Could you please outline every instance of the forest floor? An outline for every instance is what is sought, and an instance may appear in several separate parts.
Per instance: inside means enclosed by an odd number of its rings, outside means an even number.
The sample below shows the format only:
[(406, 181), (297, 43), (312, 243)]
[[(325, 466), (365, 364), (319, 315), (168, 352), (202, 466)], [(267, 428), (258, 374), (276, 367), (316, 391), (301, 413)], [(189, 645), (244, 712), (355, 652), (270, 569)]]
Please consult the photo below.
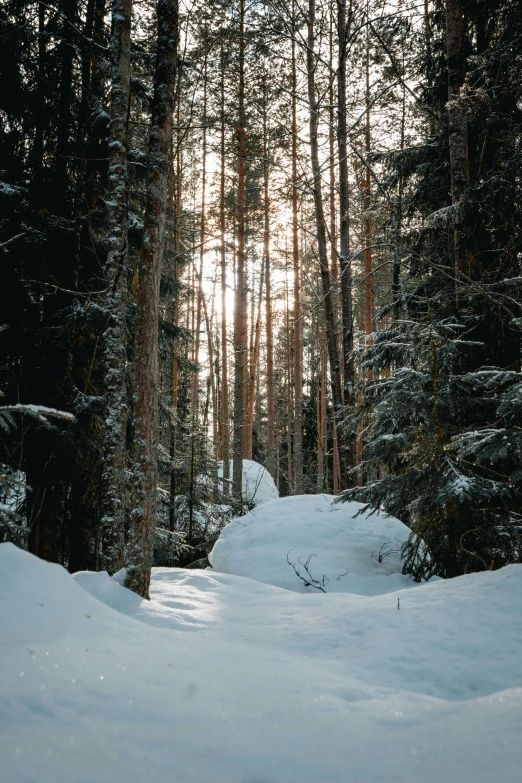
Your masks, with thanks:
[[(62, 567), (41, 561), (9, 544), (0, 544), (0, 779), (6, 783), (346, 783), (441, 783), (519, 783), (522, 760), (522, 566), (417, 585), (397, 573), (398, 555), (393, 552), (404, 534), (400, 522), (379, 515), (355, 517), (355, 507), (331, 506), (327, 495), (269, 501), (225, 529), (211, 557), (215, 570), (154, 569), (150, 603), (139, 598), (103, 573), (81, 573), (71, 577)], [(305, 585), (288, 561), (301, 571), (312, 553), (308, 568), (326, 592)], [(252, 579), (237, 573), (250, 568)]]

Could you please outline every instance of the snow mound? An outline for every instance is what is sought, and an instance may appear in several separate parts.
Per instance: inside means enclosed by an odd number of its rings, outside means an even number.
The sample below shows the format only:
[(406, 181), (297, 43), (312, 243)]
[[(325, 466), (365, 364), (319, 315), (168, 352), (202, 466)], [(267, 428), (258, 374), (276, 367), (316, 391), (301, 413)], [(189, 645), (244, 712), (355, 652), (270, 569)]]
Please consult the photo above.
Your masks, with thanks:
[[(333, 663), (366, 685), (378, 684), (380, 688), (399, 689), (447, 700), (469, 699), (490, 694), (522, 683), (519, 655), (522, 648), (522, 623), (517, 603), (522, 587), (522, 566), (510, 566), (498, 572), (472, 575), (452, 580), (440, 580), (382, 596), (362, 597), (355, 595), (303, 595), (229, 574), (181, 569), (157, 568), (152, 571), (151, 601), (145, 601), (115, 583), (104, 573), (81, 573), (73, 575), (91, 594), (132, 617), (154, 626), (208, 633), (224, 633), (229, 639)], [(504, 602), (501, 596), (511, 588), (510, 599)], [(502, 666), (491, 666), (491, 661), (502, 661)], [(484, 631), (487, 627), (488, 642), (484, 644)]]
[[(333, 504), (334, 497), (329, 495), (303, 495), (279, 499), (255, 508), (248, 514), (231, 522), (224, 528), (209, 557), (212, 567), (217, 571), (250, 578), (297, 592), (340, 592), (364, 595), (377, 595), (415, 585), (411, 579), (402, 575), (401, 548), (411, 531), (397, 519), (377, 511), (360, 513), (365, 506), (355, 502)], [(296, 575), (296, 569), (303, 578)]]
[[(279, 498), (279, 493), (271, 475), (262, 465), (254, 461), (243, 459), (243, 472), (242, 489), (244, 502), (252, 503), (256, 506), (278, 498)], [(223, 468), (223, 462), (218, 462), (218, 477), (220, 488), (222, 488)], [(233, 471), (233, 462), (230, 462), (230, 480), (232, 479)]]
[(520, 781), (522, 716), (522, 565), (376, 596), (301, 594), (228, 574), (178, 569), (154, 569), (150, 602), (141, 600), (105, 574), (79, 573), (73, 579), (62, 567), (40, 561), (8, 544), (0, 544), (0, 741), (1, 779), (7, 783), (166, 783), (295, 783), (418, 783), (487, 783)]

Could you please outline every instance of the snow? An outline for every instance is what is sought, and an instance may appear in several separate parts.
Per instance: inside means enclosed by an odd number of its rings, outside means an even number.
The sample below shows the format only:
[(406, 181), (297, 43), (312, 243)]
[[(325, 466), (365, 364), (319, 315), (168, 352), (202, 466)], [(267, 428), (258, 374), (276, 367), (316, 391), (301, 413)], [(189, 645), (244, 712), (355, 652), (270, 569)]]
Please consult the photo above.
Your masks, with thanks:
[(74, 415), (57, 409), (40, 405), (28, 404), (22, 404), (18, 403), (13, 405), (5, 406), (0, 406), (0, 413), (10, 413), (15, 412), (26, 413), (33, 416), (41, 421), (46, 422), (45, 416), (63, 419), (67, 421), (73, 422), (76, 420)]
[(376, 595), (415, 585), (411, 579), (402, 575), (401, 548), (411, 532), (401, 521), (378, 511), (363, 513), (364, 505), (356, 502), (333, 503), (335, 497), (328, 495), (303, 495), (284, 498), (265, 503), (244, 516), (229, 523), (224, 529), (209, 556), (210, 563), (217, 571), (255, 579), (261, 582), (300, 592), (316, 591), (297, 576), (289, 561), (294, 564), (304, 578), (308, 580), (304, 567), (310, 555), (309, 570), (312, 576), (326, 592), (343, 592), (364, 595)]
[[(522, 566), (515, 565), (499, 570), (387, 592), (387, 581), (399, 576), (383, 561), (390, 574), (374, 576), (372, 559), (350, 552), (351, 567), (367, 580), (382, 579), (383, 594), (298, 592), (240, 576), (208, 570), (154, 569), (150, 602), (144, 601), (104, 573), (80, 573), (72, 577), (58, 565), (46, 563), (9, 544), (0, 544), (0, 743), (1, 779), (7, 783), (165, 783), (418, 783), (492, 783), (516, 783), (520, 780), (522, 716)], [(370, 526), (387, 533), (383, 517), (355, 517), (371, 547)], [(325, 511), (325, 532), (335, 529), (335, 512)], [(263, 510), (277, 517), (278, 504), (269, 502)], [(278, 508), (286, 511), (293, 505), (283, 498)], [(395, 519), (389, 532), (402, 535)]]
[[(252, 460), (243, 459), (243, 474), (242, 489), (244, 502), (252, 503), (256, 506), (278, 498), (279, 494), (277, 488), (271, 475), (262, 465)], [(222, 489), (223, 469), (223, 462), (218, 462), (218, 476), (220, 489)], [(232, 481), (233, 471), (233, 460), (230, 463), (230, 482)]]

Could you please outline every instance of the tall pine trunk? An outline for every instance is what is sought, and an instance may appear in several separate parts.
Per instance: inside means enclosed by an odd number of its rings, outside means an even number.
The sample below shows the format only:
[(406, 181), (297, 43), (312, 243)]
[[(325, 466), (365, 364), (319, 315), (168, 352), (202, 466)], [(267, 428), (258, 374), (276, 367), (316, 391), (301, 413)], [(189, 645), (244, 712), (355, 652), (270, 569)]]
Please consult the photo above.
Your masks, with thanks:
[(60, 66), (60, 80), (56, 123), (57, 133), (56, 139), (55, 184), (55, 198), (58, 209), (66, 214), (70, 214), (72, 202), (70, 198), (69, 164), (70, 145), (73, 122), (73, 99), (74, 95), (73, 68), (75, 53), (74, 39), (75, 35), (74, 27), (77, 21), (78, 11), (77, 0), (61, 0), (59, 5), (60, 13), (63, 23), (58, 46)]
[(158, 35), (148, 152), (143, 245), (140, 258), (137, 302), (138, 310), (138, 326), (136, 344), (135, 379), (136, 387), (135, 420), (134, 503), (130, 525), (126, 585), (142, 596), (148, 598), (153, 552), (153, 543), (156, 520), (158, 415), (158, 328), (160, 283), (164, 241), (168, 178), (176, 77), (178, 32), (178, 0), (158, 0), (157, 9)]
[(236, 278), (234, 312), (234, 401), (233, 442), (233, 496), (236, 504), (242, 505), (242, 470), (243, 448), (243, 431), (245, 419), (245, 374), (247, 358), (247, 297), (245, 267), (245, 180), (246, 176), (245, 109), (245, 1), (240, 0), (239, 41), (239, 71), (237, 145), (237, 167), (238, 174), (237, 197), (237, 245)]
[[(347, 38), (351, 23), (352, 9), (351, 1), (347, 20), (346, 11), (346, 0), (338, 0), (338, 42), (339, 46), (337, 76), (337, 127), (339, 170), (339, 198), (340, 220), (339, 226), (340, 246), (339, 260), (342, 321), (343, 385), (343, 398), (345, 409), (353, 404), (354, 369), (353, 360), (353, 320), (350, 248), (349, 186), (348, 165), (346, 85), (347, 50)], [(354, 433), (346, 433), (342, 442), (348, 446), (344, 460), (346, 469), (354, 469), (356, 462), (356, 442)], [(341, 470), (341, 489), (349, 483), (346, 473)]]
[[(366, 165), (363, 195), (363, 199), (365, 214), (365, 248), (363, 326), (364, 332), (367, 337), (373, 333), (373, 274), (372, 270), (373, 264), (372, 256), (373, 234), (373, 226), (370, 212), (372, 195), (371, 188), (371, 181), (372, 173), (369, 165)], [(369, 34), (367, 31), (366, 46), (366, 59), (365, 76), (366, 88), (365, 92), (366, 106), (365, 145), (366, 159), (368, 160), (371, 148), (370, 70)]]
[(337, 441), (341, 476), (345, 477), (345, 457), (342, 445), (342, 428), (343, 404), (340, 371), (340, 364), (335, 331), (335, 318), (330, 273), (328, 263), (326, 229), (321, 179), (321, 167), (319, 159), (318, 128), (318, 106), (316, 95), (314, 75), (315, 69), (314, 38), (315, 16), (315, 0), (309, 0), (307, 26), (308, 30), (307, 45), (307, 71), (310, 135), (310, 147), (313, 181), (313, 189), (317, 242), (325, 313), (327, 345), (330, 363), (330, 374), (334, 414), (338, 424), (335, 435)]
[(266, 382), (267, 404), (267, 454), (266, 467), (269, 473), (275, 478), (276, 473), (275, 432), (274, 370), (273, 345), (273, 330), (271, 278), (270, 229), (269, 175), (268, 156), (269, 152), (267, 136), (266, 119), (265, 117), (264, 130), (264, 250), (265, 274), (265, 319), (266, 341)]
[(229, 494), (230, 466), (230, 434), (229, 411), (228, 376), (227, 316), (227, 283), (226, 250), (225, 194), (225, 96), (224, 89), (225, 79), (224, 54), (222, 46), (221, 51), (221, 66), (222, 70), (221, 83), (221, 127), (220, 150), (221, 163), (220, 174), (220, 221), (221, 311), (221, 451), (223, 462), (223, 493), (227, 498)]
[[(261, 267), (259, 286), (258, 303), (255, 320), (255, 327), (252, 325), (253, 335), (253, 346), (250, 369), (248, 401), (247, 428), (247, 433), (248, 437), (247, 444), (246, 458), (252, 459), (253, 453), (253, 444), (254, 414), (256, 399), (256, 390), (259, 371), (260, 340), (261, 334), (261, 314), (263, 293), (264, 277), (264, 260)], [(254, 294), (251, 299), (254, 301)]]
[(292, 362), (292, 348), (290, 332), (290, 309), (289, 304), (288, 265), (285, 271), (285, 306), (284, 310), (285, 314), (286, 350), (286, 395), (287, 441), (287, 492), (289, 496), (293, 495), (295, 486), (294, 475), (294, 467), (292, 443), (292, 422), (294, 411), (293, 403)]
[[(466, 29), (464, 14), (461, 0), (446, 0), (446, 29), (448, 84), (448, 102), (447, 107), (449, 131), (449, 148), (452, 204), (456, 206), (460, 203), (464, 194), (470, 185), (470, 175), (468, 147), (467, 113), (465, 97), (463, 93), (466, 71), (465, 33)], [(454, 235), (455, 272), (457, 296), (459, 295), (463, 278), (469, 278), (472, 273), (472, 259), (463, 246), (459, 214), (455, 216), (456, 225)]]
[(126, 437), (127, 413), (126, 362), (126, 316), (128, 247), (127, 242), (127, 206), (128, 188), (127, 165), (131, 67), (130, 52), (132, 0), (114, 0), (112, 8), (112, 25), (111, 48), (112, 70), (110, 132), (108, 150), (109, 159), (108, 180), (108, 253), (106, 266), (108, 323), (104, 337), (104, 360), (106, 407), (102, 484), (103, 566), (111, 575), (124, 565)]
[(201, 194), (201, 205), (199, 251), (199, 265), (197, 295), (196, 320), (194, 347), (194, 365), (197, 369), (192, 373), (191, 396), (192, 429), (195, 430), (198, 410), (199, 368), (202, 320), (203, 294), (202, 286), (205, 242), (206, 177), (207, 169), (207, 140), (206, 117), (207, 95), (207, 60), (205, 56), (203, 75), (203, 90), (202, 121), (203, 125), (202, 138), (202, 171)]
[(297, 161), (297, 84), (295, 43), (292, 37), (292, 99), (291, 144), (292, 166), (292, 248), (293, 272), (294, 369), (294, 466), (295, 494), (301, 494), (303, 490), (303, 362), (301, 308), (301, 274), (299, 252), (298, 216)]

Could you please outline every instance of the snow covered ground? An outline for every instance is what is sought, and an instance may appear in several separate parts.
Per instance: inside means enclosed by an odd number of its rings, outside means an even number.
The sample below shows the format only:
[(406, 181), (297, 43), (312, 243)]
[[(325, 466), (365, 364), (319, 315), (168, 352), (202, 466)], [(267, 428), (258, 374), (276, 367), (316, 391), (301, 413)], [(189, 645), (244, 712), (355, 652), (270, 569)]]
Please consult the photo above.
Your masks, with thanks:
[[(360, 551), (349, 554), (353, 592), (326, 593), (306, 587), (294, 574), (291, 590), (268, 583), (268, 571), (255, 575), (264, 581), (208, 570), (154, 569), (151, 602), (142, 601), (105, 574), (81, 573), (71, 577), (63, 568), (38, 560), (10, 544), (0, 544), (0, 780), (4, 783), (283, 783), (519, 783), (522, 760), (522, 566), (390, 591), (399, 576), (390, 554), (381, 564), (369, 555), (372, 527), (378, 540), (389, 523), (398, 543), (402, 534), (399, 522), (358, 516), (352, 526), (362, 526)], [(307, 545), (313, 542), (331, 582), (339, 564), (331, 559), (337, 551), (311, 536), (295, 543), (296, 556), (308, 556)], [(284, 518), (291, 503), (285, 500), (266, 504), (267, 519)], [(290, 524), (281, 522), (280, 549), (285, 560)], [(323, 532), (331, 534), (337, 524), (333, 511)], [(240, 546), (228, 546), (229, 561)], [(272, 568), (276, 581), (282, 574), (279, 565)], [(358, 538), (350, 533), (344, 543)]]
[[(401, 547), (411, 531), (396, 518), (378, 512), (362, 513), (365, 505), (358, 503), (333, 503), (334, 496), (323, 494), (294, 496), (267, 502), (226, 526), (209, 556), (209, 561), (217, 571), (253, 578), (262, 582), (301, 592), (311, 592), (305, 581), (329, 592), (345, 592), (363, 595), (377, 595), (415, 585), (408, 577), (402, 576)], [(302, 580), (296, 574), (296, 570), (302, 575)]]

